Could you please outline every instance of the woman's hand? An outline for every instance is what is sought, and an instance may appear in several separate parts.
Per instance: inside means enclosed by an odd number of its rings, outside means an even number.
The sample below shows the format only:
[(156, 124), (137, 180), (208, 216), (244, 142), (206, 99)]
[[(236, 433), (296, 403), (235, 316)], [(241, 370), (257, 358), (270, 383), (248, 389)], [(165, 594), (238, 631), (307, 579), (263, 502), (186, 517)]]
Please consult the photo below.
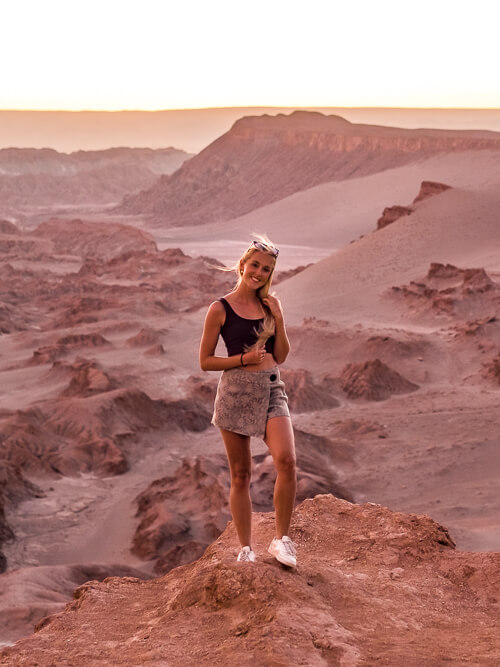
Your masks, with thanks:
[(268, 307), (271, 312), (271, 315), (277, 320), (283, 320), (283, 312), (280, 300), (273, 294), (266, 297), (262, 298), (262, 302)]
[(260, 364), (263, 360), (266, 353), (265, 346), (259, 348), (248, 351), (243, 354), (243, 361), (245, 365), (249, 365)]

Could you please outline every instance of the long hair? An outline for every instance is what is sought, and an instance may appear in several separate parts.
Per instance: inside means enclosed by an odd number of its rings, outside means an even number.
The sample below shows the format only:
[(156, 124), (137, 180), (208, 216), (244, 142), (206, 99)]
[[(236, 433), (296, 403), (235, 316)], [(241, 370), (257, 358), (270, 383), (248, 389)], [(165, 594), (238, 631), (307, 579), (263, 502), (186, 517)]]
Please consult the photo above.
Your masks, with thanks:
[[(253, 238), (264, 246), (270, 250), (268, 251), (256, 248), (252, 243), (243, 254), (238, 262), (232, 267), (220, 267), (221, 270), (228, 271), (234, 271), (237, 275), (237, 281), (233, 291), (237, 289), (241, 282), (243, 271), (242, 267), (252, 256), (256, 252), (267, 252), (272, 259), (272, 268), (268, 279), (264, 285), (257, 290), (257, 295), (260, 300), (268, 296), (272, 281), (276, 264), (276, 256), (274, 253), (277, 249), (267, 236), (262, 234), (253, 234)], [(275, 321), (269, 308), (262, 302), (261, 303), (265, 313), (263, 322), (259, 326), (258, 330), (256, 330), (257, 338), (256, 342), (250, 346), (246, 346), (245, 352), (262, 347), (266, 342), (275, 332)]]

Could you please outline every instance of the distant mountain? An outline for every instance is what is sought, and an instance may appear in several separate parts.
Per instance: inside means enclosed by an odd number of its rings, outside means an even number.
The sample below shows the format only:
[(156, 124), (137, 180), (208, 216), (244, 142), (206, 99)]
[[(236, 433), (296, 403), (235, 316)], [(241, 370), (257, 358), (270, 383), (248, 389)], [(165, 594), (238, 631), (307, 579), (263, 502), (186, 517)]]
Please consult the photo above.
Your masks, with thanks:
[(163, 176), (151, 187), (135, 195), (127, 196), (116, 211), (121, 213), (148, 216), (152, 225), (160, 226), (178, 226), (200, 224), (231, 219), (300, 191), (323, 183), (367, 175), (413, 162), (439, 153), (488, 148), (500, 149), (500, 133), (486, 131), (418, 130), (354, 124), (338, 116), (326, 116), (319, 113), (297, 111), (289, 115), (249, 117), (238, 120), (229, 131), (187, 162), (175, 173)]
[(116, 148), (100, 151), (80, 151), (68, 154), (49, 149), (8, 148), (0, 151), (0, 210), (4, 212), (33, 210), (37, 207), (98, 204), (111, 204), (119, 202), (125, 194), (151, 186), (160, 175), (174, 172), (190, 155), (184, 151), (171, 148), (153, 150), (148, 148)]
[[(48, 147), (65, 152), (80, 150), (99, 150), (117, 146), (160, 148), (167, 146), (176, 146), (192, 153), (197, 153), (230, 129), (236, 120), (245, 116), (268, 114), (289, 113), (301, 107), (254, 107), (235, 107), (146, 111), (142, 110), (95, 111), (5, 110), (0, 110), (0, 148), (11, 146), (41, 148)], [(363, 123), (411, 128), (476, 129), (500, 130), (500, 109), (447, 109), (308, 107), (301, 110), (339, 115), (355, 123)]]

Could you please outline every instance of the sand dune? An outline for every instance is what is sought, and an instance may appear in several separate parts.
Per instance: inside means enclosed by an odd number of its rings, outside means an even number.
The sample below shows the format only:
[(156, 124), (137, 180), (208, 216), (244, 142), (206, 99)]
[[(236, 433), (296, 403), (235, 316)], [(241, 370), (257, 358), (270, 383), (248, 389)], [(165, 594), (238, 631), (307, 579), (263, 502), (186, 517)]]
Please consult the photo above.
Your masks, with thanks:
[(500, 205), (500, 195), (497, 187), (487, 186), (476, 190), (455, 188), (420, 203), (413, 214), (402, 218), (386, 228), (370, 234), (293, 277), (276, 290), (287, 306), (288, 317), (296, 323), (306, 316), (327, 317), (331, 313), (337, 322), (353, 323), (361, 320), (389, 324), (407, 321), (406, 313), (382, 297), (386, 290), (393, 286), (415, 279), (425, 274), (431, 262), (447, 262), (465, 267), (483, 267), (495, 271), (500, 270), (500, 260), (497, 249), (500, 245), (500, 229), (497, 212)]
[(208, 254), (232, 265), (242, 247), (247, 243), (252, 231), (264, 231), (283, 249), (278, 266), (285, 269), (320, 259), (375, 229), (377, 220), (386, 206), (411, 203), (417, 195), (422, 181), (427, 180), (437, 181), (444, 180), (453, 187), (464, 188), (481, 187), (500, 183), (500, 151), (466, 151), (455, 155), (444, 154), (396, 168), (391, 168), (391, 160), (387, 159), (385, 170), (372, 175), (319, 185), (294, 194), (279, 201), (256, 209), (249, 214), (227, 221), (162, 230), (151, 230), (161, 247), (178, 246), (191, 255)]
[(226, 220), (248, 213), (256, 208), (279, 200), (296, 192), (330, 181), (341, 181), (382, 171), (390, 166), (401, 166), (441, 153), (458, 153), (465, 150), (500, 148), (500, 134), (492, 132), (463, 132), (439, 130), (416, 130), (352, 124), (338, 116), (295, 112), (289, 115), (250, 117), (239, 120), (228, 132), (181, 166), (174, 174), (162, 177), (150, 188), (125, 198), (115, 212), (125, 214), (139, 214), (158, 227), (200, 225), (219, 220)]

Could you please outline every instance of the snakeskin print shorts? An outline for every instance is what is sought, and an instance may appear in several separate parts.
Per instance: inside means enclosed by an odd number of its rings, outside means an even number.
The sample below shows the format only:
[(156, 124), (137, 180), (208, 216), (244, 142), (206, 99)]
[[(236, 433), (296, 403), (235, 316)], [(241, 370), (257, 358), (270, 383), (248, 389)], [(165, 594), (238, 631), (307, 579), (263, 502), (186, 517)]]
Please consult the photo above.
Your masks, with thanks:
[(269, 369), (256, 371), (246, 371), (240, 367), (223, 371), (219, 381), (214, 407), (212, 423), (222, 429), (248, 436), (264, 438), (268, 419), (280, 416), (290, 417), (288, 406), (288, 398), (284, 390), (284, 383), (280, 378), (279, 368), (276, 366)]

